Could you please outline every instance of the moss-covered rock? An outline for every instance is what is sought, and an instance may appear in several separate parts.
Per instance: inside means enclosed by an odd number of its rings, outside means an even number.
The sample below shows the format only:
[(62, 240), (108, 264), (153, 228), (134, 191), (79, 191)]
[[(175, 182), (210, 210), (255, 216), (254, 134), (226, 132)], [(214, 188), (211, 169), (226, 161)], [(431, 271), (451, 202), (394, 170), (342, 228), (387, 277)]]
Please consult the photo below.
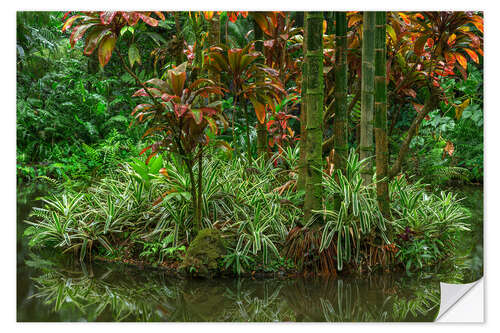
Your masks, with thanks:
[(210, 278), (218, 273), (218, 263), (226, 253), (226, 251), (220, 231), (213, 229), (202, 229), (191, 243), (187, 251), (185, 258), (179, 268), (183, 271), (191, 275)]

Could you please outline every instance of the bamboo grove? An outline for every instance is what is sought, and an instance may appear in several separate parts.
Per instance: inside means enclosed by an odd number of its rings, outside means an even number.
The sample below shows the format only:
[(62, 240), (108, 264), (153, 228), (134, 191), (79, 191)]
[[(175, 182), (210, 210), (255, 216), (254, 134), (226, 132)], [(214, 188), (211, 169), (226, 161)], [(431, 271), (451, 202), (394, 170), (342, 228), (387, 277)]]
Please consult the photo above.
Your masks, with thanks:
[[(406, 177), (412, 173), (415, 139), (440, 107), (455, 110), (458, 118), (469, 105), (451, 92), (447, 80), (467, 80), (476, 66), (482, 70), (483, 26), (482, 13), (472, 12), (131, 12), (108, 12), (67, 12), (62, 19), (62, 30), (71, 45), (99, 66), (100, 74), (111, 68), (129, 77), (127, 85), (134, 90), (129, 127), (139, 129), (141, 149), (127, 169), (134, 177), (115, 175), (116, 179), (99, 185), (107, 208), (102, 231), (78, 231), (77, 220), (85, 215), (76, 205), (94, 205), (76, 195), (71, 199), (46, 199), (47, 203), (56, 210), (70, 202), (79, 216), (68, 220), (49, 232), (51, 222), (31, 222), (35, 243), (50, 243), (79, 252), (83, 261), (96, 246), (113, 253), (117, 239), (109, 233), (145, 234), (141, 241), (168, 242), (169, 249), (187, 246), (207, 228), (227, 233), (228, 250), (222, 266), (232, 268), (239, 274), (258, 262), (265, 266), (273, 260), (288, 260), (298, 270), (328, 273), (402, 264), (408, 268), (405, 249), (431, 237), (443, 244), (438, 250), (445, 254), (453, 242), (453, 237), (441, 239), (449, 230), (467, 230), (465, 213), (452, 194), (424, 195), (428, 188)], [(136, 199), (122, 214), (149, 213), (120, 218), (115, 214), (119, 209), (111, 198), (122, 190), (111, 187), (130, 178), (130, 186), (122, 189)], [(441, 150), (444, 158), (453, 158), (454, 144), (449, 140)], [(421, 252), (417, 251), (412, 264), (425, 265)], [(424, 223), (431, 209), (437, 221), (430, 226)], [(38, 214), (37, 219), (52, 219), (49, 209)], [(166, 220), (178, 221), (170, 227), (159, 227)], [(154, 217), (170, 211), (153, 224)], [(133, 244), (132, 240), (124, 239), (121, 244)]]

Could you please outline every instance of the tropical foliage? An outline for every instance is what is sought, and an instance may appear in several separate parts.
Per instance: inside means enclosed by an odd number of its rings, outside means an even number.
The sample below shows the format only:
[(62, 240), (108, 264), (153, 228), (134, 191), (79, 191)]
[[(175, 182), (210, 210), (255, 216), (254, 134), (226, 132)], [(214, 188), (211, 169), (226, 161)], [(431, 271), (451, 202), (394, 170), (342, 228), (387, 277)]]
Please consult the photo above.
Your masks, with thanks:
[[(178, 268), (201, 229), (219, 229), (226, 253), (216, 261), (219, 273), (252, 275), (256, 272), (299, 271), (335, 274), (391, 269), (411, 271), (427, 268), (455, 255), (457, 239), (469, 230), (468, 215), (459, 195), (423, 184), (482, 183), (483, 171), (483, 25), (481, 12), (339, 12), (335, 13), (309, 12), (154, 12), (98, 11), (90, 12), (19, 12), (17, 26), (17, 182), (44, 181), (55, 185), (30, 216), (25, 234), (34, 248), (54, 248), (88, 262), (96, 258)], [(349, 320), (326, 299), (321, 304), (328, 320)], [(409, 311), (403, 304), (394, 304), (403, 313)]]

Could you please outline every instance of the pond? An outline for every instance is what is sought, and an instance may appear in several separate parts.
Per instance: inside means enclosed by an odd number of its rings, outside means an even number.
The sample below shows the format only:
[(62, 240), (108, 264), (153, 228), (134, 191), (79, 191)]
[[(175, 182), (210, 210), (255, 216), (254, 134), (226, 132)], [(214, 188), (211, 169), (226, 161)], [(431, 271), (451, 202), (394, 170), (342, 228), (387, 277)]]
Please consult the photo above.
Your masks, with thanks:
[(473, 186), (456, 189), (468, 197), (464, 203), (474, 213), (470, 220), (474, 231), (463, 235), (457, 259), (435, 268), (431, 271), (412, 275), (401, 273), (372, 274), (364, 277), (320, 278), (215, 279), (211, 280), (187, 279), (172, 276), (158, 270), (133, 268), (118, 264), (99, 263), (83, 264), (58, 257), (50, 253), (32, 253), (22, 237), (26, 219), (32, 207), (41, 203), (34, 199), (46, 191), (43, 186), (18, 188), (17, 197), (17, 321), (109, 321), (244, 322), (294, 321), (300, 322), (349, 321), (433, 321), (439, 312), (440, 295), (439, 282), (465, 283), (477, 280), (483, 273), (482, 259), (483, 193), (481, 188)]

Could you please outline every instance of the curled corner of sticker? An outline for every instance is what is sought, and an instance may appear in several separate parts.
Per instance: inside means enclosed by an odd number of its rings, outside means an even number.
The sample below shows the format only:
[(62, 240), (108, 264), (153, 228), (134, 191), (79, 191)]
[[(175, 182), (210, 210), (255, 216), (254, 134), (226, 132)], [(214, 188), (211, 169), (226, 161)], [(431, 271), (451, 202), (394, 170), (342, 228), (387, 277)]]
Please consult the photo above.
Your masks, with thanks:
[[(445, 317), (450, 317), (448, 316), (447, 312), (458, 302), (473, 288), (480, 283), (482, 288), (483, 278), (478, 280), (471, 283), (463, 284), (451, 284), (440, 282), (440, 309), (435, 321), (439, 322), (454, 321), (456, 320), (446, 320), (451, 318), (446, 318), (442, 317), (447, 314)], [(477, 309), (476, 304), (468, 304), (465, 306), (470, 306), (470, 310)], [(481, 305), (481, 319), (482, 317), (482, 311), (483, 309)], [(481, 302), (483, 298), (481, 295)]]

